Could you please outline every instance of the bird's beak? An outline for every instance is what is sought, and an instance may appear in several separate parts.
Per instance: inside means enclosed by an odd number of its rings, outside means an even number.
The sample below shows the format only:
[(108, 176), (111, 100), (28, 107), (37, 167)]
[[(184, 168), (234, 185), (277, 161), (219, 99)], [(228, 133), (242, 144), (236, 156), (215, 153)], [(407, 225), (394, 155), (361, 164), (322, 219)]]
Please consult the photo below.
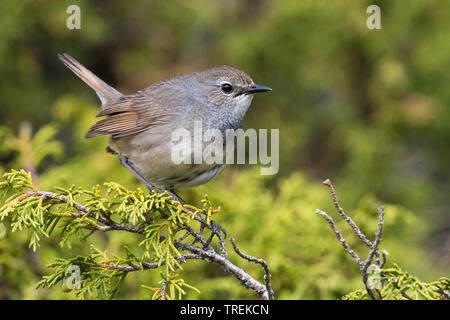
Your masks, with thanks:
[(272, 89), (269, 87), (261, 85), (254, 84), (247, 89), (247, 93), (250, 94), (261, 92), (271, 91)]

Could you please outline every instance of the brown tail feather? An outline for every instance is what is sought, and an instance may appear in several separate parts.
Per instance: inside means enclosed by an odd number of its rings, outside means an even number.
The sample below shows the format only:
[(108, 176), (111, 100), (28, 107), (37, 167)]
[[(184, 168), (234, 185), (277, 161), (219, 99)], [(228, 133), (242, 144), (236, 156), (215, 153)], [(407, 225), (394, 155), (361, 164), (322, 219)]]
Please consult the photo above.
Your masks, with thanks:
[(59, 59), (73, 72), (96, 92), (102, 102), (102, 106), (116, 101), (122, 97), (122, 94), (112, 87), (107, 84), (78, 62), (78, 61), (69, 55), (65, 53), (61, 54), (58, 54)]

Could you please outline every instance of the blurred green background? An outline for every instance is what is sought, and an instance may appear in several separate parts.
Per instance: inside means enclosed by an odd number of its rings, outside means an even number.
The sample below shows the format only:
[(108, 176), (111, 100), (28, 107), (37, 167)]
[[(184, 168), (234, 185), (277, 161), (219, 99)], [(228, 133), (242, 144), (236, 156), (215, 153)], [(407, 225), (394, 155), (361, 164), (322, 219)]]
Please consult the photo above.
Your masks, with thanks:
[[(183, 197), (197, 206), (205, 193), (223, 210), (215, 218), (234, 238), (244, 252), (267, 260), (272, 271), (275, 296), (281, 299), (336, 299), (349, 292), (363, 287), (357, 267), (344, 251), (324, 220), (314, 213), (315, 207), (325, 210), (339, 221), (326, 188), (320, 183), (327, 177), (333, 181), (342, 205), (363, 230), (373, 237), (377, 219), (377, 205), (386, 205), (386, 224), (381, 248), (389, 251), (388, 266), (394, 262), (426, 282), (450, 274), (450, 147), (450, 71), (450, 1), (262, 1), (117, 1), (61, 1), (1, 0), (0, 8), (0, 173), (19, 167), (31, 171), (41, 190), (54, 190), (54, 186), (69, 187), (73, 184), (86, 188), (113, 180), (130, 188), (142, 187), (135, 178), (120, 165), (117, 157), (104, 153), (108, 138), (82, 139), (100, 106), (94, 92), (59, 62), (57, 53), (67, 52), (121, 92), (130, 93), (166, 78), (224, 64), (243, 69), (258, 83), (273, 87), (273, 92), (255, 98), (244, 123), (244, 128), (280, 128), (280, 172), (275, 176), (259, 176), (259, 167), (231, 165), (211, 183), (182, 193)], [(36, 253), (28, 249), (27, 232), (12, 233), (4, 220), (0, 225), (0, 298), (33, 299), (72, 299), (74, 295), (59, 288), (34, 290), (34, 286), (42, 276), (51, 273), (46, 267), (56, 256), (71, 257), (88, 251), (90, 241), (110, 254), (124, 255), (123, 243), (135, 248), (139, 240), (127, 234), (112, 233), (89, 238), (88, 243), (76, 242), (71, 249), (58, 247), (58, 237), (45, 239)], [(192, 262), (185, 265), (182, 277), (202, 292), (188, 292), (188, 298), (250, 299), (255, 297), (218, 266), (202, 262)], [(151, 294), (139, 285), (157, 286), (158, 270), (131, 274), (118, 298), (150, 299)], [(67, 7), (75, 3), (81, 7), (81, 31), (66, 28)], [(377, 3), (381, 9), (381, 30), (368, 30), (366, 7)], [(256, 266), (230, 255), (233, 261), (261, 280), (263, 272)], [(343, 223), (338, 222), (348, 240), (363, 256), (367, 252)]]

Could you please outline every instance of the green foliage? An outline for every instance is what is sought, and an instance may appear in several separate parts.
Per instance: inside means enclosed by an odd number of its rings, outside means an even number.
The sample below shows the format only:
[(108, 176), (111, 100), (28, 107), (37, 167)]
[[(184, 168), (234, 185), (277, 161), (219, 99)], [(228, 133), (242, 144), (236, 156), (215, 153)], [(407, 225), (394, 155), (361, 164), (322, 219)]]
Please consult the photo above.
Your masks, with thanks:
[[(57, 258), (47, 267), (55, 269), (55, 273), (43, 277), (36, 286), (49, 288), (61, 283), (63, 290), (67, 292), (74, 289), (76, 297), (80, 299), (110, 299), (119, 294), (126, 275), (133, 271), (143, 271), (148, 268), (149, 261), (156, 263), (157, 268), (164, 265), (160, 273), (159, 288), (142, 285), (143, 288), (153, 291), (152, 299), (166, 298), (175, 299), (187, 294), (186, 289), (192, 289), (200, 294), (200, 291), (180, 278), (177, 270), (184, 270), (178, 259), (182, 256), (174, 244), (180, 226), (194, 218), (198, 214), (203, 214), (209, 219), (210, 215), (219, 209), (214, 210), (208, 198), (202, 199), (204, 209), (188, 206), (194, 210), (194, 215), (187, 215), (176, 202), (167, 193), (161, 194), (156, 193), (146, 194), (140, 189), (132, 191), (116, 183), (106, 183), (106, 190), (102, 190), (98, 185), (90, 190), (77, 189), (73, 186), (69, 189), (58, 188), (55, 193), (37, 191), (33, 184), (31, 175), (22, 170), (14, 170), (4, 174), (5, 181), (0, 182), (0, 192), (6, 200), (0, 211), (1, 220), (10, 218), (12, 231), (32, 230), (29, 246), (35, 251), (42, 236), (49, 237), (57, 227), (61, 226), (60, 245), (70, 247), (74, 235), (84, 242), (96, 231), (105, 231), (108, 226), (102, 225), (101, 216), (122, 226), (115, 230), (126, 230), (142, 234), (144, 238), (137, 245), (145, 249), (142, 255), (137, 255), (127, 246), (123, 247), (127, 253), (126, 257), (107, 258), (106, 251), (101, 251), (91, 244), (89, 254), (77, 256), (69, 259)], [(402, 299), (406, 297), (416, 299), (442, 299), (444, 292), (449, 290), (450, 279), (445, 278), (429, 283), (423, 283), (394, 264), (393, 268), (380, 269), (380, 281), (384, 285), (378, 292), (384, 299)], [(275, 255), (271, 253), (275, 281), (283, 281), (283, 273), (287, 274), (286, 282), (302, 269), (295, 261), (295, 256), (283, 257), (283, 251), (288, 247), (285, 243), (281, 248), (278, 263)], [(79, 271), (78, 287), (72, 288), (68, 272), (75, 265)], [(343, 299), (368, 299), (366, 291), (358, 290), (344, 296)], [(312, 259), (319, 259), (325, 251), (312, 253)], [(269, 244), (260, 237), (257, 242)], [(300, 272), (303, 277), (314, 275)], [(312, 283), (305, 282), (311, 291)], [(268, 223), (275, 225), (275, 221), (269, 219)], [(269, 243), (273, 246), (276, 240), (272, 239)], [(320, 270), (320, 266), (316, 266), (316, 270)], [(291, 188), (296, 186), (288, 183)], [(285, 270), (280, 272), (280, 266)], [(277, 219), (284, 217), (277, 215)], [(282, 278), (277, 279), (277, 274)]]
[[(436, 281), (425, 283), (401, 269), (396, 263), (393, 268), (384, 268), (379, 271), (379, 275), (380, 287), (377, 291), (380, 296), (387, 300), (441, 300), (449, 298), (450, 280), (449, 278), (443, 277)], [(343, 297), (344, 300), (368, 300), (370, 298), (366, 290), (358, 290), (348, 294)]]
[[(114, 265), (139, 265), (141, 270), (145, 270), (143, 261), (154, 261), (164, 267), (161, 273), (162, 281), (167, 281), (170, 298), (176, 298), (175, 291), (178, 290), (178, 298), (187, 293), (182, 288), (194, 288), (181, 279), (177, 279), (176, 269), (184, 269), (177, 259), (182, 256), (174, 245), (177, 229), (192, 217), (183, 212), (178, 202), (174, 201), (168, 194), (146, 194), (140, 189), (131, 191), (116, 183), (105, 183), (107, 188), (103, 193), (99, 185), (89, 190), (82, 190), (73, 186), (69, 189), (60, 188), (54, 193), (37, 191), (30, 174), (23, 171), (14, 170), (4, 174), (5, 180), (0, 183), (0, 192), (6, 199), (5, 204), (0, 209), (1, 220), (10, 217), (12, 232), (28, 229), (32, 230), (29, 246), (34, 251), (38, 248), (41, 237), (49, 237), (56, 228), (60, 225), (60, 245), (70, 248), (73, 235), (84, 241), (96, 231), (105, 231), (105, 226), (99, 224), (100, 216), (121, 225), (120, 230), (129, 229), (142, 234), (144, 238), (138, 245), (146, 249), (140, 258), (126, 246), (127, 257), (108, 259), (105, 254), (91, 244), (91, 252), (86, 256), (79, 256), (69, 259), (57, 259), (47, 267), (56, 269), (55, 273), (42, 279), (36, 287), (51, 287), (62, 281), (69, 267), (75, 265), (81, 268), (81, 287), (76, 293), (77, 298), (88, 298), (101, 299), (112, 298), (117, 292), (126, 274), (122, 269), (114, 269)], [(195, 215), (206, 211), (195, 207)], [(156, 291), (154, 298), (161, 297)], [(211, 204), (206, 198), (204, 203)], [(79, 205), (81, 200), (86, 205)]]
[[(174, 274), (169, 278), (160, 280), (159, 284), (163, 285), (157, 288), (142, 285), (142, 287), (155, 292), (152, 297), (153, 300), (161, 299), (163, 294), (162, 290), (162, 286), (163, 286), (165, 281), (167, 284), (167, 290), (165, 294), (165, 298), (172, 299), (179, 298), (177, 299), (182, 299), (182, 296), (186, 294), (185, 288), (191, 289), (198, 293), (201, 293), (198, 289), (192, 286), (187, 283), (182, 279), (177, 279), (178, 275)], [(178, 291), (178, 296), (177, 294)]]
[[(123, 263), (128, 260), (115, 257), (114, 259), (108, 260), (105, 253), (100, 251), (91, 245), (91, 251), (89, 255), (85, 256), (78, 256), (71, 259), (66, 259), (56, 258), (54, 262), (48, 265), (49, 268), (56, 269), (54, 273), (44, 277), (41, 281), (37, 283), (36, 288), (45, 287), (49, 288), (61, 283), (63, 290), (67, 292), (75, 288), (75, 294), (77, 298), (82, 299), (88, 298), (93, 299), (111, 299), (118, 293), (127, 273), (123, 271), (114, 270), (110, 270), (102, 266), (102, 264), (119, 263)], [(72, 287), (67, 283), (69, 279), (67, 270), (76, 265), (80, 269), (79, 289)], [(102, 262), (98, 262), (99, 258)]]
[(43, 162), (43, 160), (50, 157), (57, 158), (61, 156), (63, 152), (63, 150), (61, 142), (55, 139), (57, 132), (57, 127), (53, 124), (48, 124), (42, 127), (33, 135), (31, 124), (27, 122), (21, 124), (21, 126), (17, 136), (13, 135), (8, 128), (4, 127), (0, 128), (0, 141), (1, 142), (0, 154), (7, 155), (11, 153), (18, 154), (12, 166), (19, 167), (23, 165), (27, 169), (35, 172), (37, 167)]

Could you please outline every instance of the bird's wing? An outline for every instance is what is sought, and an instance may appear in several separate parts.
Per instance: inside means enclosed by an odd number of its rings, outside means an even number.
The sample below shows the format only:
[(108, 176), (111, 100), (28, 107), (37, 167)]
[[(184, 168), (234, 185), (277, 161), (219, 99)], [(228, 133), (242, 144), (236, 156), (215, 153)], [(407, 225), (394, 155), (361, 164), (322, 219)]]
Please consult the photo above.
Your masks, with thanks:
[(173, 108), (179, 106), (179, 103), (186, 100), (184, 96), (186, 91), (182, 82), (183, 76), (175, 77), (155, 84), (132, 95), (123, 95), (115, 89), (107, 84), (86, 68), (74, 58), (65, 53), (58, 55), (59, 59), (73, 72), (92, 88), (97, 94), (102, 102), (102, 111), (96, 116), (105, 118), (99, 121), (90, 128), (85, 137), (89, 138), (97, 136), (110, 135), (115, 138), (126, 136), (143, 131), (152, 126), (163, 123), (167, 118), (173, 114)]
[(153, 126), (165, 123), (173, 113), (170, 106), (162, 105), (156, 98), (138, 92), (137, 94), (122, 97), (119, 101), (113, 104), (105, 106), (103, 110), (97, 114), (97, 117), (106, 117), (99, 121), (91, 127), (85, 137), (88, 138), (106, 135), (110, 135), (114, 138), (123, 137), (141, 132)]

